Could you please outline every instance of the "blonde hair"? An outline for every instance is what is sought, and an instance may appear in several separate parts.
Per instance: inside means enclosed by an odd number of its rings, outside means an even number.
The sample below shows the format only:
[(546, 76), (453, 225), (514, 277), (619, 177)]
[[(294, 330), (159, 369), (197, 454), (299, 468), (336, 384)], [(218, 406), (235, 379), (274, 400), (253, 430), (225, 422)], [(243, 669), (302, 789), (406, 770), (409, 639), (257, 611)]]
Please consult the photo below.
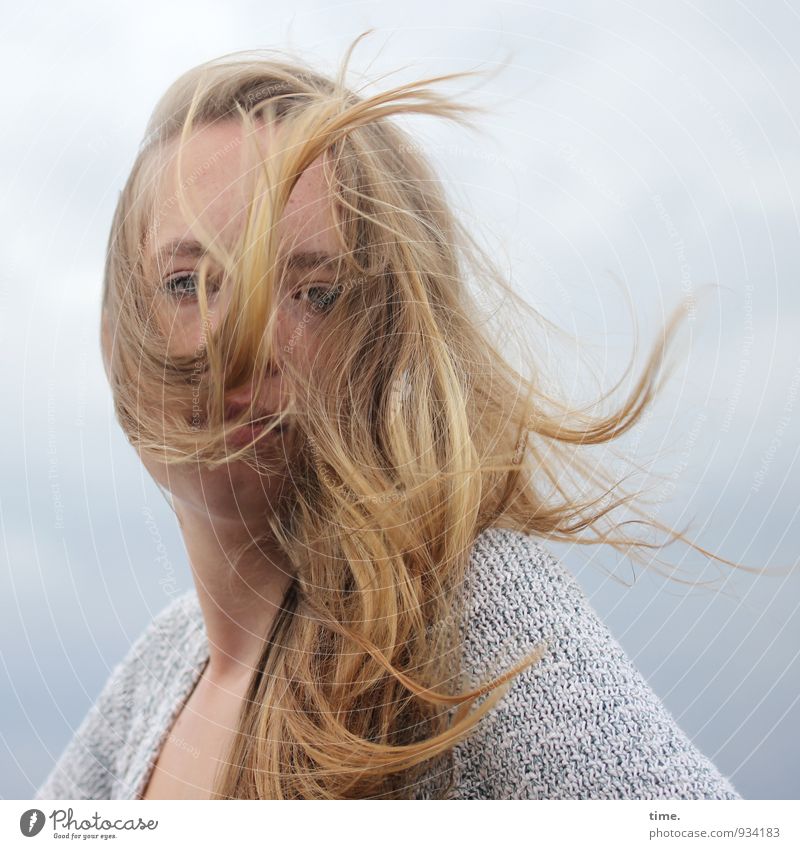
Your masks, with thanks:
[[(159, 101), (117, 206), (109, 238), (102, 313), (114, 336), (108, 371), (118, 418), (132, 444), (163, 462), (220, 465), (235, 455), (268, 474), (247, 446), (233, 455), (224, 445), (229, 430), (249, 418), (246, 410), (228, 427), (224, 421), (224, 390), (262, 373), (276, 355), (272, 339), (276, 279), (281, 273), (275, 225), (300, 174), (322, 154), (340, 251), (335, 299), (326, 308), (319, 360), (327, 365), (307, 377), (286, 356), (280, 361), (295, 394), (287, 414), (296, 443), (289, 491), (265, 522), (264, 534), (278, 541), (293, 567), (293, 581), (249, 686), (231, 751), (214, 785), (216, 798), (406, 798), (440, 758), (445, 776), (454, 745), (466, 737), (507, 692), (515, 676), (542, 657), (543, 644), (480, 688), (460, 692), (459, 617), (470, 546), (488, 527), (506, 527), (552, 539), (609, 544), (631, 555), (657, 544), (633, 537), (613, 516), (615, 508), (636, 503), (608, 471), (587, 462), (584, 447), (610, 442), (636, 424), (655, 392), (668, 340), (680, 315), (676, 311), (628, 397), (609, 414), (593, 417), (545, 390), (533, 343), (519, 337), (531, 374), (523, 374), (502, 355), (472, 281), (499, 288), (515, 308), (537, 317), (457, 218), (427, 159), (393, 117), (421, 113), (464, 122), (473, 108), (436, 92), (430, 86), (466, 75), (432, 77), (360, 98), (344, 85), (351, 54), (361, 36), (349, 48), (334, 79), (268, 51), (232, 54), (196, 67), (180, 77)], [(240, 245), (230, 254), (208, 236), (208, 254), (218, 258), (232, 292), (231, 308), (194, 357), (171, 356), (153, 319), (152, 287), (145, 258), (156, 215), (152, 188), (168, 146), (180, 150), (193, 130), (227, 120), (239, 120), (249, 132), (258, 120), (281, 124), (281, 149), (255, 161), (255, 187)], [(190, 388), (202, 402), (208, 428), (191, 427), (185, 415)], [(199, 280), (201, 314), (207, 320), (206, 272)], [(675, 536), (682, 536), (641, 512), (641, 521)], [(189, 213), (183, 184), (173, 202)]]

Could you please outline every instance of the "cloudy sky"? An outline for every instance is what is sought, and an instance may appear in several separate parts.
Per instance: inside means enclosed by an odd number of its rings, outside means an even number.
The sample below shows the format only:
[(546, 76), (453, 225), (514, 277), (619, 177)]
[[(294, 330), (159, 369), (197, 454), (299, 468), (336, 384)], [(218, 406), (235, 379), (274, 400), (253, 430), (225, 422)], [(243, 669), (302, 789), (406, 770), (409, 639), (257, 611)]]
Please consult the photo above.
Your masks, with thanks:
[[(489, 109), (476, 132), (423, 117), (405, 122), (436, 164), (460, 215), (497, 255), (513, 282), (542, 313), (579, 339), (607, 390), (621, 379), (638, 333), (637, 365), (668, 314), (682, 300), (687, 305), (672, 379), (643, 425), (627, 437), (628, 452), (664, 476), (657, 490), (659, 518), (688, 527), (702, 546), (758, 569), (784, 566), (799, 559), (800, 305), (797, 188), (800, 184), (799, 13), (787, 2), (493, 2), (293, 4), (173, 2), (38, 2), (6, 16), (0, 55), (3, 112), (0, 280), (4, 461), (0, 502), (3, 568), (0, 598), (0, 797), (30, 798), (117, 663), (148, 620), (192, 581), (173, 514), (142, 468), (115, 422), (97, 345), (103, 259), (111, 216), (154, 103), (179, 73), (218, 55), (247, 48), (282, 48), (328, 71), (359, 31), (376, 28), (354, 53), (352, 82), (392, 73), (381, 85), (457, 70), (484, 70), (492, 75), (466, 95)], [(688, 734), (748, 798), (799, 798), (800, 577), (708, 567), (701, 556), (682, 550), (668, 555), (693, 577), (718, 578), (723, 589), (689, 588), (621, 562), (612, 551), (554, 546), (602, 617)], [(553, 367), (578, 394), (587, 390), (574, 361), (541, 342)], [(445, 90), (465, 94), (463, 82)]]

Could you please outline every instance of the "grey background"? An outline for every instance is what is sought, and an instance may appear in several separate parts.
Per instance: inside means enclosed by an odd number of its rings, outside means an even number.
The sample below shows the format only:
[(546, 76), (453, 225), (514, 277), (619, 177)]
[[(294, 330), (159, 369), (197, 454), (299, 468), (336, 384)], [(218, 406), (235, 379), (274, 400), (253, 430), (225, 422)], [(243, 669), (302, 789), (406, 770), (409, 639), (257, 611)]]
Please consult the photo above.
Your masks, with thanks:
[[(620, 378), (633, 343), (634, 317), (643, 351), (681, 296), (690, 299), (675, 375), (651, 414), (624, 442), (637, 460), (664, 475), (656, 489), (658, 518), (689, 527), (701, 544), (754, 568), (797, 561), (800, 380), (797, 187), (799, 178), (798, 11), (786, 2), (617, 3), (337, 3), (295, 2), (290, 10), (261, 3), (38, 3), (7, 16), (0, 53), (2, 111), (0, 299), (3, 471), (0, 498), (2, 581), (0, 588), (0, 796), (30, 798), (132, 640), (173, 595), (192, 585), (174, 516), (124, 439), (114, 419), (97, 344), (103, 256), (111, 215), (151, 109), (170, 81), (191, 66), (226, 52), (251, 47), (287, 46), (330, 70), (351, 38), (370, 25), (380, 30), (356, 50), (354, 71), (374, 74), (401, 68), (385, 85), (428, 74), (509, 64), (473, 97), (493, 109), (478, 135), (428, 118), (407, 122), (438, 165), (460, 214), (496, 250), (521, 292), (580, 341), (606, 389)], [(597, 611), (690, 736), (748, 798), (796, 798), (800, 795), (798, 579), (709, 567), (701, 556), (678, 546), (665, 554), (692, 579), (720, 577), (725, 592), (683, 586), (621, 562), (613, 550), (553, 546), (584, 587)], [(570, 356), (547, 353), (573, 396), (587, 398), (593, 386)]]

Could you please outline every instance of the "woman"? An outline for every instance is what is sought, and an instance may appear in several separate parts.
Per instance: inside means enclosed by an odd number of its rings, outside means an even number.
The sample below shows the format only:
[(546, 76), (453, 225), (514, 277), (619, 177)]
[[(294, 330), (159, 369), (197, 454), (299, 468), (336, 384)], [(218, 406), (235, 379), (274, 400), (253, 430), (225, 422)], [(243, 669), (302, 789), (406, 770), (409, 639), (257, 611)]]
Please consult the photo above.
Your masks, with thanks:
[(167, 491), (185, 542), (196, 587), (161, 612), (122, 659), (36, 798), (740, 798), (736, 790), (686, 737), (595, 614), (577, 584), (539, 541), (543, 538), (606, 542), (635, 555), (637, 544), (610, 517), (629, 496), (581, 455), (582, 445), (608, 442), (635, 424), (652, 395), (663, 352), (657, 347), (634, 393), (610, 416), (591, 419), (542, 391), (538, 368), (524, 376), (501, 355), (469, 280), (492, 281), (511, 299), (516, 297), (454, 216), (426, 160), (392, 118), (408, 112), (463, 120), (466, 108), (424, 87), (439, 78), (360, 98), (343, 84), (353, 44), (334, 80), (284, 58), (247, 54), (225, 57), (187, 72), (161, 98), (117, 206), (109, 241), (102, 310), (102, 347), (119, 421), (152, 477)]

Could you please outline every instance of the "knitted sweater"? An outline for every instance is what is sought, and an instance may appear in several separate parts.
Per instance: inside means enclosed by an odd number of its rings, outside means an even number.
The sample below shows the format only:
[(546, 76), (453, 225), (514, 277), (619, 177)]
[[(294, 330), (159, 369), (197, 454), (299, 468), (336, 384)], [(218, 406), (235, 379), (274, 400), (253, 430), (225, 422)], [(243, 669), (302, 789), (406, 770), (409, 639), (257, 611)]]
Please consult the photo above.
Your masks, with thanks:
[[(598, 617), (576, 580), (534, 537), (513, 530), (494, 527), (483, 532), (472, 546), (463, 589), (469, 601), (459, 622), (463, 643), (463, 665), (468, 683), (476, 686), (545, 639), (547, 654), (515, 678), (510, 690), (480, 722), (477, 731), (453, 748), (451, 799), (741, 799), (731, 782), (691, 742)], [(196, 591), (192, 590), (174, 599), (155, 617), (111, 673), (100, 694), (37, 793), (35, 799), (139, 799), (174, 720), (201, 673), (208, 654), (207, 637)], [(428, 798), (429, 786), (422, 780), (416, 798)]]

